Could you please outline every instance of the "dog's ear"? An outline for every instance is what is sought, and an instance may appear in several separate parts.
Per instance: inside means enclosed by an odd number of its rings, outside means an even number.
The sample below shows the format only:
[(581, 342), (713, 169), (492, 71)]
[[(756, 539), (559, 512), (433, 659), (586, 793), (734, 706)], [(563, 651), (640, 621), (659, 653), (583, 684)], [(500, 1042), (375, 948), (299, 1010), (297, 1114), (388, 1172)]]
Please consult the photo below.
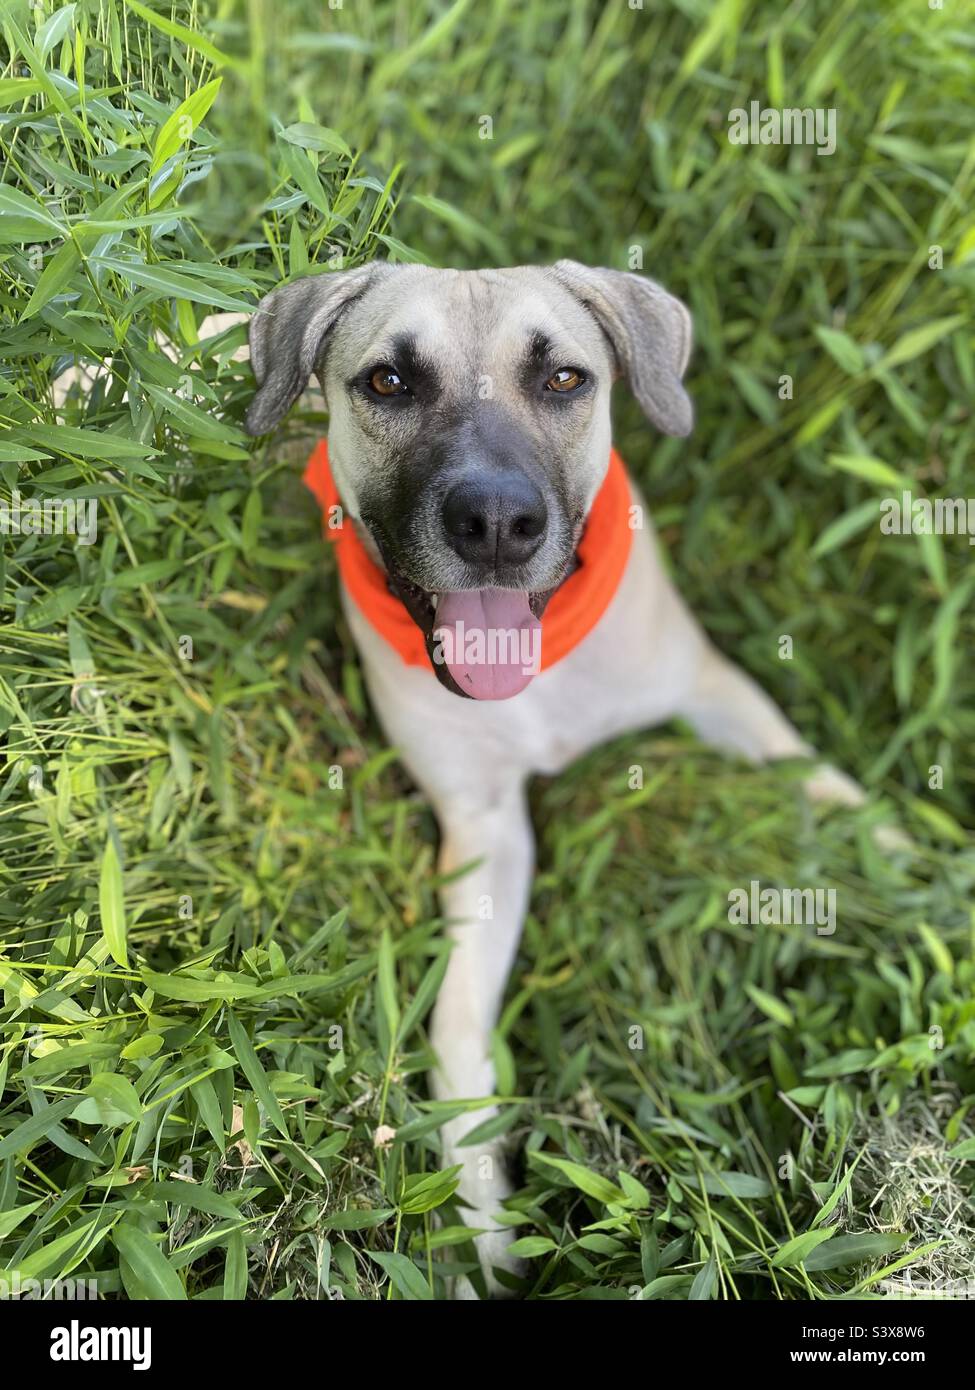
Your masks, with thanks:
[(276, 289), (262, 299), (249, 325), (251, 364), (259, 388), (246, 413), (245, 426), (249, 435), (262, 435), (274, 427), (301, 395), (322, 354), (327, 336), (343, 312), (379, 278), (393, 270), (384, 262), (372, 262), (356, 269), (307, 276)]
[(687, 436), (693, 428), (693, 406), (681, 383), (691, 350), (692, 330), (690, 314), (683, 303), (654, 282), (638, 274), (588, 266), (569, 260), (560, 260), (552, 269), (558, 281), (592, 313), (611, 343), (621, 375), (625, 376), (646, 417), (668, 435)]

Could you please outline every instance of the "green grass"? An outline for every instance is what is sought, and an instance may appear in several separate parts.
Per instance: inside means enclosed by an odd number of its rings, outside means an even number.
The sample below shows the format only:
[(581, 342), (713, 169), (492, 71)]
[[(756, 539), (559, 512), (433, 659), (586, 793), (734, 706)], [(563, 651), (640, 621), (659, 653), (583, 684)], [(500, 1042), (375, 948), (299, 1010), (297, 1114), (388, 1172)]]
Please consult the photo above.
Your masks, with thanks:
[[(278, 439), (255, 444), (241, 433), (250, 370), (230, 360), (243, 331), (199, 346), (198, 323), (340, 253), (351, 266), (378, 255), (465, 266), (573, 257), (625, 268), (631, 251), (694, 311), (696, 434), (688, 441), (656, 440), (621, 390), (615, 438), (651, 503), (669, 562), (714, 639), (757, 677), (810, 739), (872, 790), (869, 810), (815, 817), (799, 799), (794, 767), (755, 771), (721, 761), (676, 727), (613, 744), (534, 792), (540, 873), (496, 1044), (499, 1094), (519, 1186), (510, 1213), (530, 1257), (527, 1297), (817, 1299), (968, 1276), (973, 1246), (975, 622), (975, 553), (962, 537), (882, 537), (878, 499), (905, 486), (931, 497), (972, 496), (975, 146), (965, 125), (975, 63), (962, 5), (687, 0), (644, 7), (555, 0), (348, 5), (81, 0), (73, 7), (4, 5), (0, 30), (0, 496), (98, 496), (98, 543), (15, 535), (0, 541), (0, 1278), (95, 1278), (104, 1297), (440, 1297), (446, 1260), (471, 1261), (447, 1177), (438, 1181), (441, 1108), (427, 1100), (425, 1023), (443, 961), (434, 821), (377, 732), (296, 461), (326, 423), (299, 407)], [(750, 101), (837, 108), (837, 152), (728, 144), (727, 111)], [(750, 883), (837, 888), (837, 933), (728, 923), (727, 891)], [(113, 373), (54, 412), (50, 384), (68, 365), (113, 360)], [(889, 861), (873, 850), (870, 825), (894, 808), (917, 850)], [(183, 144), (169, 116), (219, 76), (212, 105)], [(179, 349), (173, 364), (153, 345), (161, 330)]]

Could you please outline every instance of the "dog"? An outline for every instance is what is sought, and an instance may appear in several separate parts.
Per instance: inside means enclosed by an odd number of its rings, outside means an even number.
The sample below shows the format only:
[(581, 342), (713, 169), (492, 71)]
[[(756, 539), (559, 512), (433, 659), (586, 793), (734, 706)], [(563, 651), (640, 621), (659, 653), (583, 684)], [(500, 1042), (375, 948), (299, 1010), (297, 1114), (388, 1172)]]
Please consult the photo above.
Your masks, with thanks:
[[(623, 376), (650, 423), (664, 435), (687, 436), (694, 414), (683, 381), (692, 346), (691, 316), (684, 304), (647, 277), (563, 260), (552, 266), (466, 271), (381, 263), (306, 277), (278, 288), (261, 301), (249, 327), (251, 359), (257, 385), (245, 422), (253, 436), (273, 430), (316, 374), (329, 410), (328, 460), (345, 519), (415, 634), (423, 664), (407, 663), (343, 584), (343, 604), (379, 722), (437, 815), (441, 836), (442, 907), (454, 945), (432, 1017), (433, 1095), (446, 1102), (494, 1094), (490, 1043), (532, 889), (533, 841), (525, 785), (533, 774), (554, 775), (598, 743), (680, 716), (708, 743), (755, 762), (815, 757), (790, 722), (755, 682), (711, 644), (662, 567), (646, 507), (629, 479), (626, 529), (611, 526), (605, 553), (579, 560), (611, 467), (610, 395), (614, 381)], [(495, 1112), (488, 1107), (447, 1121), (442, 1132), (445, 1165), (460, 1165), (459, 1191), (467, 1223), (485, 1232), (475, 1242), (489, 1296), (505, 1292), (494, 1271), (518, 1270), (507, 1250), (513, 1236), (493, 1219), (511, 1190), (498, 1140), (464, 1147), (464, 1136)], [(545, 666), (546, 613), (572, 585), (599, 575), (610, 561), (619, 569), (603, 607), (560, 659)], [(865, 793), (843, 772), (812, 762), (803, 786), (811, 799), (859, 806)], [(475, 639), (514, 633), (519, 641), (474, 653), (446, 649), (445, 637), (465, 626)], [(460, 1280), (456, 1296), (477, 1297), (471, 1281)], [(540, 637), (541, 659), (523, 660)]]

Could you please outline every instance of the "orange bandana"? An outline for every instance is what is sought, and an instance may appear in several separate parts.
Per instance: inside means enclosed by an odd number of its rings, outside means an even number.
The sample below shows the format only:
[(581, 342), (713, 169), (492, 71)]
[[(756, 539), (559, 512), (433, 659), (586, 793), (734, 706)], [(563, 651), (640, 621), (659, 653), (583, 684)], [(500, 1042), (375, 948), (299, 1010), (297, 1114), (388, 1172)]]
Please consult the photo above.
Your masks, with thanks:
[[(577, 566), (551, 596), (542, 616), (541, 670), (548, 669), (569, 654), (598, 623), (616, 592), (628, 561), (632, 538), (629, 510), (633, 500), (626, 470), (616, 450), (611, 450), (608, 470), (589, 513), (576, 554)], [(369, 623), (397, 652), (407, 665), (431, 668), (423, 633), (398, 597), (390, 592), (384, 570), (372, 559), (352, 524), (344, 525), (340, 499), (329, 465), (326, 440), (318, 442), (308, 461), (302, 480), (320, 504), (323, 515), (323, 533), (335, 546), (342, 584)]]

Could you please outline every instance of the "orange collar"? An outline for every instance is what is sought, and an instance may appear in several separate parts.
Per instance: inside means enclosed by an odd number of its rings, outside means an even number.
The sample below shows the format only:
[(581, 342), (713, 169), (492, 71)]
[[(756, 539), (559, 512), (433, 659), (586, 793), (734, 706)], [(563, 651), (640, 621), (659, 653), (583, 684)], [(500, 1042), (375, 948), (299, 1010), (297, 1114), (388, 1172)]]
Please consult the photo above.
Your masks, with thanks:
[[(597, 624), (616, 592), (623, 575), (632, 542), (630, 514), (632, 495), (625, 468), (616, 450), (611, 450), (608, 471), (592, 505), (577, 552), (577, 566), (550, 598), (542, 618), (541, 670), (548, 669), (569, 654)], [(408, 666), (430, 667), (423, 634), (400, 600), (390, 592), (384, 571), (372, 558), (351, 524), (345, 526), (338, 492), (329, 466), (326, 440), (321, 440), (310, 455), (302, 480), (321, 505), (324, 535), (335, 544), (340, 577), (349, 595), (376, 631), (395, 649)]]

